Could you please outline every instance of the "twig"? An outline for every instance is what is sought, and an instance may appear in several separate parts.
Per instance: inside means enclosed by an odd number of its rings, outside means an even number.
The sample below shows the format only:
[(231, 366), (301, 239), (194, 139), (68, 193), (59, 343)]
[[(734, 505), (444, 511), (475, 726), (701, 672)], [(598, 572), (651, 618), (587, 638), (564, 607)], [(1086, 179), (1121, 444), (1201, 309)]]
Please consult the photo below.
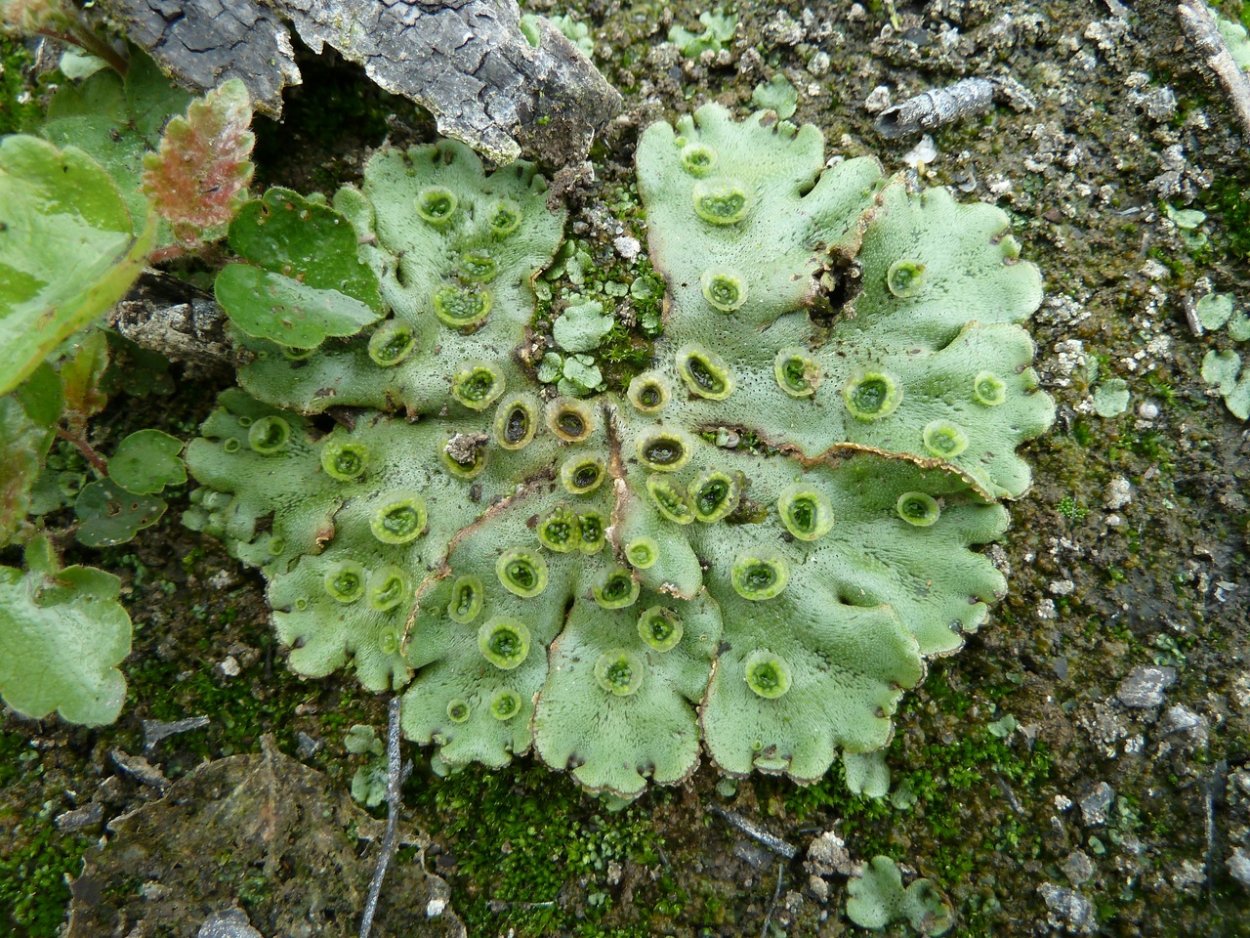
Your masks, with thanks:
[(987, 79), (974, 77), (962, 80), (946, 87), (929, 90), (882, 111), (874, 125), (878, 133), (889, 140), (915, 133), (931, 130), (990, 109), (994, 102), (995, 83)]
[(386, 800), (388, 808), (387, 821), (379, 859), (370, 886), (359, 930), (359, 938), (369, 938), (386, 871), (397, 845), (397, 828), (400, 809), (400, 793), (403, 775), (400, 750), (400, 719), (401, 697), (393, 696), (388, 707), (388, 729), (387, 744), (388, 772)]
[(206, 714), (170, 722), (166, 722), (143, 719), (142, 726), (145, 740), (144, 749), (149, 752), (162, 740), (173, 735), (183, 733), (210, 725), (210, 719)]
[(1007, 781), (1002, 775), (996, 772), (995, 777), (1008, 803), (1014, 812), (1021, 815), (1025, 813), (1023, 808), (1017, 797)]
[(1228, 97), (1241, 126), (1244, 135), (1250, 140), (1250, 77), (1235, 63), (1211, 11), (1202, 0), (1181, 0), (1177, 7), (1181, 27), (1199, 53), (1206, 57), (1206, 64), (1218, 78)]
[(761, 930), (760, 938), (767, 938), (771, 918), (780, 898), (785, 871), (785, 865), (783, 861), (778, 862), (777, 880), (773, 896), (769, 906), (767, 910)]
[(1204, 862), (1207, 889), (1209, 898), (1214, 899), (1213, 883), (1217, 860), (1218, 842), (1218, 831), (1216, 821), (1216, 805), (1223, 799), (1225, 779), (1228, 769), (1227, 760), (1221, 760), (1213, 766), (1211, 775), (1204, 784), (1204, 795), (1206, 847)]
[(730, 825), (754, 839), (786, 860), (791, 860), (797, 855), (797, 848), (791, 844), (772, 835), (741, 815), (717, 805), (708, 805), (708, 810), (727, 821)]
[(96, 37), (86, 28), (80, 24), (75, 24), (66, 31), (51, 29), (41, 29), (38, 35), (63, 43), (77, 46), (86, 52), (99, 58), (121, 76), (125, 77), (129, 69), (129, 62), (105, 41)]
[(497, 913), (504, 912), (510, 909), (520, 909), (527, 910), (545, 908), (554, 908), (556, 904), (554, 900), (532, 902), (514, 901), (490, 900), (487, 905), (491, 911)]

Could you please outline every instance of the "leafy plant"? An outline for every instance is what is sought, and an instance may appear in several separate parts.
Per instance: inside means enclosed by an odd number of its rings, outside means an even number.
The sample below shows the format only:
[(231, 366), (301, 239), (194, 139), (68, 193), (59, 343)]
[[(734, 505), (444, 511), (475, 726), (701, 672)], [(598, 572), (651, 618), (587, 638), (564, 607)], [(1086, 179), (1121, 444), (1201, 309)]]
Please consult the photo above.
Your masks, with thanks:
[(0, 307), (6, 311), (0, 319), (0, 393), (8, 392), (26, 379), (65, 338), (94, 321), (124, 295), (139, 274), (154, 241), (155, 229), (149, 225), (135, 236), (133, 219), (113, 180), (88, 154), (71, 146), (62, 150), (38, 138), (19, 135), (0, 140), (0, 273)]
[(351, 782), (351, 794), (355, 800), (369, 808), (377, 807), (385, 800), (387, 787), (387, 763), (384, 745), (372, 726), (357, 724), (350, 728), (344, 739), (344, 747), (349, 754), (365, 757), (365, 762), (356, 769)]
[(249, 158), (255, 139), (249, 129), (252, 114), (248, 94), (241, 80), (232, 79), (189, 105), (185, 116), (177, 115), (168, 122), (157, 151), (143, 155), (142, 192), (151, 202), (156, 213), (169, 224), (178, 251), (194, 251), (221, 237), (226, 226), (247, 197), (246, 188), (254, 170)]
[[(107, 340), (92, 324), (127, 292), (147, 263), (202, 248), (225, 233), (225, 226), (243, 198), (251, 170), (250, 106), (243, 86), (235, 81), (192, 102), (137, 51), (127, 63), (81, 31), (73, 10), (51, 2), (9, 2), (2, 9), (5, 27), (77, 39), (126, 73), (102, 69), (56, 93), (40, 136), (14, 135), (0, 140), (0, 395), (0, 485), (0, 546), (25, 544), (26, 568), (0, 567), (1, 642), (0, 693), (14, 710), (39, 718), (56, 708), (67, 721), (98, 723), (114, 720), (125, 696), (125, 681), (115, 666), (129, 650), (130, 620), (117, 600), (119, 583), (110, 573), (75, 565), (61, 570), (50, 539), (72, 535), (89, 548), (121, 544), (160, 519), (167, 506), (158, 493), (186, 481), (181, 441), (157, 430), (141, 430), (120, 441), (110, 459), (87, 440), (87, 422), (108, 402), (102, 381), (109, 360)], [(78, 450), (88, 471), (68, 472), (47, 465), (57, 439)], [(75, 521), (66, 528), (49, 527), (43, 519), (71, 506)]]
[(249, 337), (269, 340), (294, 349), (313, 349), (328, 337), (352, 336), (380, 317), (382, 303), (376, 274), (357, 258), (356, 233), (341, 213), (289, 190), (274, 187), (244, 208), (230, 228), (229, 245), (246, 263), (229, 263), (216, 278), (216, 298), (233, 323)]
[(847, 916), (856, 924), (864, 928), (881, 929), (892, 923), (905, 921), (923, 935), (941, 935), (947, 933), (953, 925), (952, 909), (930, 880), (917, 879), (904, 889), (900, 870), (893, 860), (885, 856), (876, 856), (859, 875), (852, 877), (848, 884)]
[[(6, 140), (26, 214), (12, 216), (14, 270), (60, 226), (102, 234), (77, 292), (116, 287), (117, 252), (135, 264), (200, 249), (225, 234), (236, 258), (219, 270), (214, 288), (247, 363), (186, 454), (198, 487), (185, 523), (217, 537), (266, 576), (276, 626), (296, 671), (316, 677), (350, 664), (366, 688), (403, 690), (404, 733), (435, 748), (436, 768), (502, 764), (530, 749), (592, 790), (632, 799), (651, 781), (678, 783), (706, 756), (725, 774), (780, 773), (811, 782), (843, 754), (861, 790), (882, 786), (877, 758), (900, 695), (923, 678), (926, 657), (955, 650), (1005, 588), (1001, 574), (975, 549), (1006, 530), (1003, 500), (1025, 493), (1031, 474), (1015, 448), (1050, 425), (1054, 410), (1029, 367), (1034, 347), (1020, 325), (1040, 302), (1040, 281), (995, 208), (957, 205), (944, 189), (913, 194), (868, 158), (826, 166), (822, 134), (759, 114), (738, 123), (719, 105), (646, 130), (638, 146), (638, 177), (655, 268), (668, 285), (665, 303), (637, 277), (655, 348), (623, 393), (608, 393), (594, 355), (619, 325), (600, 299), (577, 298), (551, 323), (552, 346), (533, 342), (536, 278), (549, 265), (580, 286), (594, 260), (579, 244), (560, 249), (565, 215), (548, 207), (545, 181), (525, 162), (490, 173), (459, 143), (381, 150), (331, 202), (278, 188), (245, 203), (250, 141), (244, 92), (231, 83), (188, 105), (137, 58), (125, 78), (99, 71), (55, 100), (45, 139)], [(73, 497), (78, 540), (96, 546), (123, 542), (163, 513), (162, 489), (184, 481), (177, 439), (139, 430), (105, 458), (85, 438), (85, 422), (101, 405), (102, 340), (90, 335), (43, 363), (52, 346), (22, 352), (28, 382), (0, 402), (0, 445), (21, 456), (0, 517), (11, 540), (44, 545), (37, 508), (69, 504), (40, 496), (41, 460), (57, 436), (77, 448), (92, 468)], [(27, 634), (47, 601), (89, 604), (96, 628), (120, 627), (107, 580), (57, 568), (49, 548), (9, 578)], [(104, 719), (117, 641), (90, 671), (66, 678), (95, 708), (65, 706), (69, 718)], [(74, 201), (56, 190), (49, 166), (80, 182)], [(713, 43), (732, 36), (732, 18), (705, 17)], [(852, 262), (861, 274), (843, 302), (833, 290)], [(100, 304), (84, 301), (65, 334), (94, 318)], [(49, 659), (69, 653), (64, 636), (48, 631)], [(29, 709), (20, 674), (4, 690)], [(333, 410), (340, 426), (312, 419)]]
[[(1250, 419), (1250, 371), (1243, 368), (1241, 355), (1232, 349), (1212, 350), (1205, 354), (1201, 367), (1201, 378), (1217, 390), (1231, 413), (1243, 420)], [(1237, 309), (1234, 297), (1228, 294), (1208, 293), (1195, 302), (1195, 313), (1202, 326), (1212, 331), (1226, 328), (1228, 338), (1239, 343), (1250, 339), (1250, 317), (1243, 311)]]
[(700, 34), (679, 25), (672, 26), (668, 34), (668, 41), (676, 45), (686, 58), (695, 58), (705, 51), (720, 52), (734, 37), (738, 22), (737, 17), (732, 14), (727, 14), (720, 8), (699, 13), (699, 22), (704, 28)]
[(89, 724), (110, 723), (117, 717), (125, 697), (125, 681), (117, 667), (130, 651), (131, 621), (118, 599), (121, 582), (113, 574), (77, 565), (61, 569), (46, 537), (30, 541), (26, 553), (26, 571), (0, 566), (0, 694), (8, 705), (27, 716), (41, 718), (55, 710), (67, 721)]
[(793, 86), (783, 73), (777, 72), (769, 82), (757, 84), (753, 90), (751, 99), (754, 106), (760, 109), (775, 111), (781, 120), (787, 120), (795, 114), (799, 98), (797, 89)]

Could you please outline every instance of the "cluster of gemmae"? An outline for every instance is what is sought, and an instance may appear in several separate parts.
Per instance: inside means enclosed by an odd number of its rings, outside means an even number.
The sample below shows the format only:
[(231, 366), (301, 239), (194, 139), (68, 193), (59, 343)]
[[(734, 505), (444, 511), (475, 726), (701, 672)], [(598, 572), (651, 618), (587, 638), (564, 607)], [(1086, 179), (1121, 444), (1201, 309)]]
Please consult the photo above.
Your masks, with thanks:
[[(662, 328), (651, 365), (622, 391), (583, 398), (554, 396), (533, 377), (534, 280), (560, 248), (565, 216), (548, 208), (543, 180), (523, 162), (486, 174), (472, 152), (454, 142), (376, 153), (359, 186), (342, 189), (328, 206), (278, 191), (246, 223), (277, 236), (315, 217), (359, 245), (342, 288), (381, 313), (357, 335), (297, 342), (238, 334), (251, 359), (187, 453), (200, 487), (187, 522), (214, 534), (265, 575), (277, 629), (297, 672), (320, 677), (348, 664), (368, 689), (403, 689), (403, 730), (447, 770), (475, 761), (498, 766), (529, 750), (591, 789), (633, 798), (650, 780), (673, 784), (692, 773), (704, 752), (723, 773), (777, 772), (805, 782), (820, 777), (838, 756), (885, 746), (899, 696), (923, 678), (925, 657), (955, 651), (1005, 587), (1001, 574), (975, 549), (1006, 530), (1004, 500), (1027, 490), (1030, 472), (1015, 450), (1050, 425), (1054, 410), (1030, 367), (1034, 346), (1021, 326), (1040, 302), (1040, 279), (992, 206), (956, 204), (944, 189), (913, 193), (868, 158), (826, 164), (822, 133), (759, 113), (739, 123), (713, 104), (672, 125), (650, 126), (637, 147), (637, 181), (646, 211), (651, 261), (667, 282)], [(316, 251), (291, 252), (269, 266), (294, 277)], [(292, 336), (298, 333), (299, 297), (287, 301)]]

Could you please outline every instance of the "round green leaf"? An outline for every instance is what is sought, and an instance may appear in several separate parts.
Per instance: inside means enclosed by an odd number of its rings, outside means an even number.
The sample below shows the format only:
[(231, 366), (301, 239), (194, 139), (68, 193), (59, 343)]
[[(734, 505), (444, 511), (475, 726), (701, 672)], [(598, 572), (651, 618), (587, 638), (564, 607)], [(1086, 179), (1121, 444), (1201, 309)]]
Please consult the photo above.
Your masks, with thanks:
[(363, 303), (377, 312), (382, 308), (378, 279), (371, 268), (359, 260), (357, 234), (345, 216), (324, 204), (312, 201), (291, 190), (276, 187), (268, 190), (263, 197), (246, 204), (231, 224), (228, 244), (241, 256), (271, 272), (285, 274), (310, 287), (336, 290)]
[(216, 298), (233, 323), (252, 338), (264, 338), (292, 348), (305, 349), (315, 348), (328, 337), (341, 337), (353, 335), (379, 318), (379, 313), (362, 302), (335, 289), (321, 289), (269, 271), (243, 264), (230, 264), (220, 272), (215, 283)]
[(79, 521), (77, 536), (78, 541), (88, 547), (106, 547), (128, 542), (138, 531), (157, 523), (167, 506), (163, 500), (147, 495), (133, 494), (124, 490), (109, 479), (90, 483), (82, 489), (75, 503), (75, 511)]
[(57, 572), (27, 572), (0, 566), (0, 692), (7, 704), (26, 716), (40, 720), (55, 709), (68, 721), (95, 725), (114, 721), (125, 699), (126, 683), (116, 666), (130, 651), (131, 621), (117, 600), (120, 582), (116, 577), (92, 568), (73, 566)]
[(144, 429), (131, 434), (120, 443), (115, 454), (109, 461), (109, 475), (113, 482), (128, 492), (138, 495), (149, 495), (158, 493), (167, 485), (183, 484), (186, 480), (186, 471), (180, 455), (183, 443), (175, 437), (154, 429)]

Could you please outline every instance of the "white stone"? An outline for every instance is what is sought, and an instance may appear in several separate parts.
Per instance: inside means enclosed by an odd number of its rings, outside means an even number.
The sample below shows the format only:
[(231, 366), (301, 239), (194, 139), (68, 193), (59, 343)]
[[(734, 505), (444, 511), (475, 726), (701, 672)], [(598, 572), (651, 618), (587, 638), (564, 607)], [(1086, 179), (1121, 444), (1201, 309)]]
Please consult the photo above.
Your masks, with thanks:
[(641, 250), (641, 244), (638, 239), (631, 236), (621, 236), (614, 239), (614, 246), (618, 254), (624, 259), (628, 261), (633, 261), (639, 254)]

